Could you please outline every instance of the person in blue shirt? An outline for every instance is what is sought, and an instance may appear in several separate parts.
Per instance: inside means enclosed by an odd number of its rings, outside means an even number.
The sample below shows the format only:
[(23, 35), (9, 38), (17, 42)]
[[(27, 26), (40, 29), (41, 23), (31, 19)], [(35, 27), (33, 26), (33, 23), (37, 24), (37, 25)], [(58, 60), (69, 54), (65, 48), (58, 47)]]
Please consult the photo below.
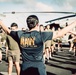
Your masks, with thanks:
[(23, 60), (21, 67), (21, 74), (19, 75), (46, 75), (46, 70), (45, 65), (43, 61), (43, 43), (47, 41), (48, 40), (55, 39), (62, 36), (67, 33), (74, 27), (76, 26), (76, 21), (75, 21), (60, 31), (58, 32), (49, 32), (51, 31), (47, 32), (40, 32), (39, 29), (39, 20), (37, 16), (35, 15), (32, 15), (28, 16), (26, 20), (28, 28), (29, 28), (29, 31), (25, 32), (21, 31), (12, 31), (8, 29), (9, 28), (5, 26), (1, 20), (0, 23), (0, 24), (7, 34), (8, 33), (11, 37), (12, 35), (12, 37), (19, 45), (21, 51), (22, 57), (22, 62)]

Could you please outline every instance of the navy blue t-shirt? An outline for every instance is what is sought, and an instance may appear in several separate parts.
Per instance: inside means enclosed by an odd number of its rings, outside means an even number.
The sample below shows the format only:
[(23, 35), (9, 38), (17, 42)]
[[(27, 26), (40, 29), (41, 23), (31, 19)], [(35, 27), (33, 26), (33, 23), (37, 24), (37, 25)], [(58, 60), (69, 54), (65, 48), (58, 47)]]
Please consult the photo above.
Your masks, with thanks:
[(23, 62), (27, 61), (31, 61), (35, 62), (38, 61), (42, 61), (43, 57), (43, 43), (48, 40), (51, 40), (53, 35), (53, 32), (43, 32), (33, 31), (29, 32), (17, 31), (11, 31), (10, 35), (17, 41), (20, 47), (21, 52), (22, 54), (22, 58)]

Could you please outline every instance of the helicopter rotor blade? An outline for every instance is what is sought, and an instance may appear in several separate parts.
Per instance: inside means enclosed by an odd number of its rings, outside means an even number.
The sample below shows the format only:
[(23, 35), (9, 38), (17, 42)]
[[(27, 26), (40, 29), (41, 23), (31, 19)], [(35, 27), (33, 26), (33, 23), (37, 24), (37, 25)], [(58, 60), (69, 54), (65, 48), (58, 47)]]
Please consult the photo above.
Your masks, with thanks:
[(5, 14), (9, 14), (22, 13), (57, 13), (61, 14), (59, 13), (64, 14), (76, 14), (76, 12), (65, 12), (53, 11), (41, 11), (31, 12), (33, 11), (29, 12), (16, 12), (12, 11), (14, 12), (2, 12)]
[(76, 16), (76, 12), (67, 12), (55, 11), (39, 11), (31, 12), (33, 11), (27, 12), (18, 12), (12, 11), (14, 12), (3, 12), (3, 14), (14, 14), (18, 13), (16, 14), (28, 13), (52, 13), (65, 14), (73, 14), (69, 16), (66, 16), (58, 18), (48, 21), (44, 22), (46, 23), (51, 22), (58, 20), (65, 19), (66, 18), (75, 17)]
[(75, 17), (76, 15), (68, 15), (70, 16), (66, 16), (58, 18), (51, 20), (45, 22), (45, 23), (52, 22), (58, 20), (65, 19), (66, 18)]

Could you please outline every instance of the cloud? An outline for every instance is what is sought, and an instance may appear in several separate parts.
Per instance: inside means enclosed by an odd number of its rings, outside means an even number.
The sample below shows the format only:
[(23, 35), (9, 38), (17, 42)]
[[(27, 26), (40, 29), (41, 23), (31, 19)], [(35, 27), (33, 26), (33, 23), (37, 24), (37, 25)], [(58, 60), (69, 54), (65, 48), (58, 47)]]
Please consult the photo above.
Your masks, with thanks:
[(30, 3), (36, 1), (34, 0), (29, 0), (31, 1), (27, 0), (0, 0), (0, 2), (8, 2), (19, 3)]
[(0, 2), (7, 2), (11, 0), (9, 0), (0, 0)]
[(37, 2), (36, 0), (27, 1), (29, 0), (24, 0), (24, 6), (25, 10), (30, 11), (53, 11), (54, 10), (52, 6), (46, 4), (41, 2)]
[(27, 0), (0, 0), (0, 2), (5, 2), (9, 3), (7, 2), (17, 3), (21, 3), (25, 4), (24, 8), (30, 10), (41, 10), (45, 11), (46, 9), (46, 11), (51, 10), (59, 10), (63, 11), (61, 10), (65, 11), (64, 10), (68, 11), (69, 9), (69, 11), (72, 10), (74, 10), (72, 9), (76, 7), (76, 0), (47, 0), (47, 2), (45, 4), (43, 0), (40, 1), (40, 2), (37, 0), (29, 0), (31, 1)]
[(63, 5), (62, 9), (66, 11), (72, 11), (73, 10), (73, 6), (68, 2), (65, 2), (67, 3)]
[[(16, 1), (14, 0), (0, 0), (0, 2), (11, 2)], [(19, 0), (16, 0), (17, 1)]]
[(64, 11), (75, 11), (76, 4), (76, 0), (63, 0), (63, 3), (60, 4), (62, 4), (60, 8)]
[(76, 6), (76, 0), (47, 0), (49, 1), (48, 4), (52, 6), (56, 11), (71, 11), (76, 10), (75, 8)]
[(53, 7), (52, 7), (49, 5), (43, 4), (45, 3), (38, 2), (36, 6), (37, 9), (41, 11), (53, 11), (54, 10)]
[(30, 12), (31, 9), (33, 11), (38, 10), (42, 11), (41, 10), (43, 11), (54, 10), (51, 6), (43, 3), (43, 1), (40, 1), (40, 2), (37, 0), (29, 0), (31, 1), (27, 0), (0, 0), (0, 2), (4, 2), (9, 3), (7, 2), (16, 3), (22, 3), (26, 6), (24, 6), (25, 11), (27, 8)]

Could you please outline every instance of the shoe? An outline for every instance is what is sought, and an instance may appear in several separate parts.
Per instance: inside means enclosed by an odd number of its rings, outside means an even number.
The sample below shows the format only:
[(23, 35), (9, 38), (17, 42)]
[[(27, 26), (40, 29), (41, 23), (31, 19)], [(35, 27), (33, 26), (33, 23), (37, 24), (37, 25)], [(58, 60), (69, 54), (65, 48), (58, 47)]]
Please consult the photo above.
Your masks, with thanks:
[(1, 65), (2, 61), (0, 61), (0, 63)]
[(70, 53), (72, 50), (69, 50)]
[(49, 59), (46, 59), (46, 62), (49, 62)]
[(76, 53), (74, 53), (73, 56), (76, 56)]
[(49, 63), (49, 60), (47, 60), (47, 63)]
[(73, 50), (71, 49), (68, 51), (71, 52)]
[(52, 56), (50, 56), (49, 59), (52, 59)]

